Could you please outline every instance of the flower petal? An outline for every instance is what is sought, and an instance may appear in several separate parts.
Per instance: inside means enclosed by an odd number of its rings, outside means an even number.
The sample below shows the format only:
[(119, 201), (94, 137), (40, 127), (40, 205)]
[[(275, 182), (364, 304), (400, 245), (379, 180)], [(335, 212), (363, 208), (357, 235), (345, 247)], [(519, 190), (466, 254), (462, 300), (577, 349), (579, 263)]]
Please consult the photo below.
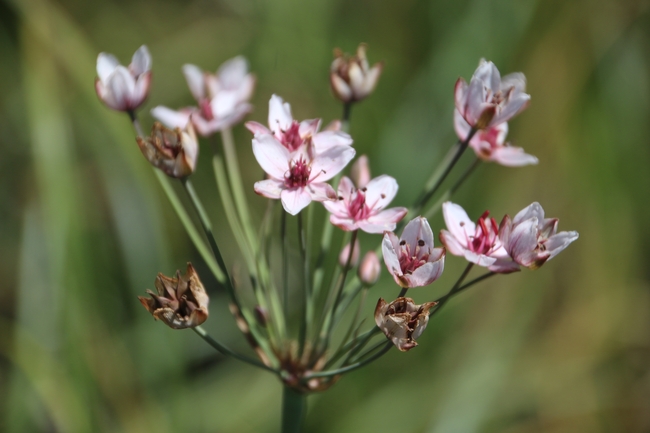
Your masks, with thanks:
[(132, 57), (131, 65), (130, 63), (129, 67), (130, 71), (136, 77), (147, 72), (151, 70), (152, 61), (151, 56), (148, 49), (145, 44), (138, 48)]
[(429, 262), (419, 267), (410, 275), (405, 275), (405, 277), (410, 283), (409, 287), (419, 287), (428, 285), (438, 279), (444, 270), (444, 254), (440, 259), (434, 262)]
[(308, 184), (305, 188), (310, 195), (311, 196), (311, 200), (320, 202), (331, 201), (336, 201), (336, 193), (333, 188), (329, 184), (322, 182), (313, 182)]
[(568, 232), (561, 232), (549, 238), (545, 243), (546, 251), (550, 253), (549, 260), (554, 257), (568, 246), (569, 244), (578, 239), (579, 235), (577, 231), (570, 231)]
[[(410, 221), (403, 230), (400, 240), (405, 241), (409, 245), (411, 253), (418, 249), (422, 252), (419, 254), (427, 253), (427, 250), (432, 250), (434, 245), (433, 234), (429, 224), (426, 218), (419, 216)], [(424, 247), (419, 248), (418, 241), (423, 239), (424, 243)]]
[(271, 131), (265, 126), (257, 122), (253, 121), (250, 121), (245, 123), (245, 127), (251, 132), (255, 135), (264, 134), (271, 134)]
[(534, 202), (516, 214), (512, 222), (516, 225), (526, 220), (533, 218), (537, 218), (538, 222), (544, 221), (544, 210), (538, 202)]
[(322, 152), (336, 146), (350, 146), (353, 142), (352, 138), (346, 133), (338, 131), (322, 131), (312, 136), (312, 141), (315, 147), (317, 152)]
[(190, 91), (195, 99), (200, 102), (206, 97), (205, 92), (206, 85), (205, 82), (205, 74), (199, 67), (192, 64), (186, 64), (182, 66), (182, 71), (186, 79)]
[(190, 119), (191, 111), (187, 110), (182, 110), (176, 111), (164, 106), (158, 106), (153, 108), (150, 112), (152, 116), (161, 122), (169, 128), (176, 128), (185, 129)]
[(268, 179), (259, 181), (254, 184), (254, 189), (256, 193), (265, 197), (275, 199), (279, 199), (281, 195), (283, 188), (283, 182), (275, 179)]
[(311, 119), (300, 122), (299, 127), (299, 134), (301, 138), (305, 138), (312, 135), (316, 134), (319, 128), (321, 123), (321, 119)]
[(493, 126), (503, 122), (507, 121), (525, 109), (529, 105), (530, 101), (530, 95), (523, 93), (515, 93), (508, 101), (503, 107), (502, 110), (495, 115), (490, 122), (490, 126)]
[(452, 255), (459, 256), (464, 256), (466, 249), (466, 245), (462, 245), (457, 239), (456, 237), (452, 235), (449, 231), (442, 229), (439, 236), (440, 240), (445, 247)]
[(336, 146), (316, 155), (312, 161), (312, 169), (310, 175), (310, 182), (316, 179), (320, 182), (327, 181), (339, 173), (353, 158), (356, 152), (355, 149), (349, 146)]
[(486, 267), (495, 263), (497, 259), (492, 257), (487, 256), (482, 254), (478, 254), (469, 250), (465, 250), (463, 255), (468, 262), (474, 263), (480, 266)]
[(367, 233), (382, 233), (385, 231), (391, 231), (395, 229), (396, 223), (404, 217), (408, 211), (408, 209), (403, 207), (397, 207), (385, 210), (376, 215), (371, 216), (364, 220), (359, 221), (358, 224), (360, 229)]
[(366, 205), (375, 211), (379, 211), (385, 208), (393, 199), (397, 193), (398, 189), (397, 181), (393, 177), (386, 175), (381, 175), (371, 180), (366, 186), (365, 196), (366, 198)]
[(282, 98), (274, 94), (269, 101), (269, 108), (268, 123), (271, 130), (275, 133), (282, 131), (285, 131), (289, 128), (293, 121), (289, 104), (284, 102)]
[(98, 55), (96, 68), (98, 76), (102, 83), (106, 84), (109, 77), (115, 70), (120, 63), (114, 55), (102, 52)]
[(467, 247), (467, 242), (470, 236), (473, 236), (475, 232), (475, 223), (469, 219), (468, 215), (462, 207), (451, 202), (445, 202), (442, 207), (443, 209), (443, 216), (447, 227), (449, 231), (463, 247), (465, 250)]
[(287, 149), (271, 135), (261, 135), (256, 137), (252, 140), (253, 152), (262, 169), (271, 176), (279, 180), (283, 180), (286, 172), (289, 168), (290, 155)]
[(248, 65), (246, 59), (242, 56), (238, 56), (224, 62), (218, 69), (217, 74), (218, 79), (223, 88), (230, 89), (237, 89), (243, 82), (248, 70)]
[(399, 277), (403, 276), (397, 252), (399, 241), (396, 235), (391, 232), (385, 232), (382, 242), (382, 251), (385, 264), (389, 272), (395, 277), (396, 281), (399, 285)]
[(539, 162), (537, 157), (525, 153), (523, 148), (517, 147), (504, 146), (494, 150), (491, 159), (500, 164), (505, 166), (514, 167), (528, 165), (534, 165)]
[(284, 189), (281, 193), (281, 199), (283, 207), (285, 211), (292, 215), (296, 215), (312, 201), (311, 196), (308, 191), (304, 188), (294, 188), (290, 189)]

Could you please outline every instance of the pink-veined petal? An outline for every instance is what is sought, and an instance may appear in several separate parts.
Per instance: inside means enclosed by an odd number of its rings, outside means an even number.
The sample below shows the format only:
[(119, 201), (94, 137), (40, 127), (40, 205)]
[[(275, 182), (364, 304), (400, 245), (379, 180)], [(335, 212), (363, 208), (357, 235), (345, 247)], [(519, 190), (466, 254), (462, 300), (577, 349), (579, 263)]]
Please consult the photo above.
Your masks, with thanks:
[(164, 106), (158, 106), (153, 108), (150, 112), (152, 116), (161, 122), (169, 128), (176, 128), (185, 129), (190, 119), (191, 111), (187, 110), (182, 110), (176, 111)]
[(495, 263), (497, 259), (492, 257), (487, 256), (482, 254), (478, 254), (469, 250), (465, 250), (463, 255), (467, 261), (471, 262), (483, 267), (486, 267)]
[(224, 62), (218, 69), (217, 74), (218, 79), (223, 88), (230, 89), (237, 89), (242, 83), (248, 71), (248, 65), (246, 59), (242, 56), (238, 56)]
[(310, 195), (312, 200), (320, 202), (331, 201), (335, 201), (337, 196), (335, 191), (329, 184), (322, 182), (313, 182), (308, 184), (305, 188)]
[(500, 87), (502, 91), (508, 91), (511, 87), (517, 92), (525, 92), (526, 88), (526, 79), (524, 74), (520, 72), (514, 72), (502, 77)]
[(102, 52), (98, 55), (96, 68), (98, 76), (105, 86), (110, 75), (114, 72), (116, 68), (120, 63), (114, 55)]
[(281, 131), (285, 131), (289, 128), (293, 121), (289, 104), (284, 102), (282, 98), (274, 94), (269, 101), (269, 110), (268, 121), (270, 129), (276, 134)]
[(280, 180), (284, 179), (285, 174), (289, 169), (290, 154), (284, 146), (271, 135), (259, 135), (254, 138), (252, 142), (253, 148), (253, 152), (262, 169), (272, 177)]
[(268, 134), (272, 134), (272, 132), (265, 126), (257, 122), (253, 121), (249, 121), (245, 123), (245, 127), (251, 132), (255, 135)]
[(447, 227), (450, 232), (464, 248), (467, 248), (467, 239), (475, 234), (475, 223), (470, 220), (465, 210), (460, 206), (451, 202), (445, 202), (442, 207), (443, 209), (443, 216)]
[(449, 231), (443, 229), (440, 233), (439, 237), (441, 241), (445, 247), (452, 255), (459, 256), (463, 256), (467, 246), (459, 242), (456, 237), (452, 235)]
[(512, 221), (514, 225), (516, 225), (526, 220), (533, 218), (537, 218), (538, 222), (544, 221), (544, 217), (545, 213), (541, 205), (537, 202), (533, 202), (533, 203), (522, 210), (516, 214)]
[(206, 83), (205, 85), (204, 73), (198, 66), (190, 64), (186, 64), (182, 66), (182, 71), (186, 79), (190, 91), (195, 99), (199, 102), (206, 97), (205, 93)]
[(428, 285), (438, 279), (444, 270), (444, 254), (440, 259), (434, 262), (429, 262), (419, 267), (410, 275), (405, 275), (410, 284), (409, 287), (419, 287)]
[(366, 198), (366, 205), (375, 211), (379, 211), (385, 208), (393, 199), (397, 193), (398, 189), (397, 181), (393, 177), (386, 175), (381, 175), (371, 180), (366, 186), (365, 196)]
[(284, 189), (281, 193), (281, 200), (283, 207), (285, 211), (292, 215), (296, 215), (312, 201), (311, 194), (303, 188), (293, 188), (291, 189)]
[(514, 272), (520, 271), (520, 266), (515, 262), (509, 259), (504, 259), (498, 258), (492, 265), (488, 266), (488, 270), (497, 273), (506, 274)]
[(525, 109), (529, 105), (530, 99), (530, 95), (523, 93), (516, 94), (504, 105), (502, 110), (494, 116), (490, 123), (490, 126), (493, 126), (503, 122), (507, 121)]
[(548, 239), (545, 244), (546, 250), (550, 255), (549, 260), (555, 256), (560, 252), (566, 248), (569, 244), (578, 239), (579, 235), (577, 231), (570, 231), (568, 232), (564, 231), (556, 234)]
[(382, 233), (385, 231), (391, 231), (395, 229), (396, 223), (404, 217), (408, 211), (408, 209), (403, 207), (398, 207), (385, 210), (376, 215), (371, 216), (364, 220), (358, 221), (359, 228), (365, 232), (370, 233)]
[[(426, 218), (419, 216), (410, 221), (403, 230), (400, 240), (406, 241), (410, 248), (410, 252), (415, 252), (417, 248), (420, 251), (420, 255), (428, 252), (433, 249), (434, 244), (433, 233)], [(420, 248), (418, 244), (420, 239), (424, 241), (424, 246)]]
[(321, 119), (311, 119), (300, 122), (299, 127), (299, 134), (301, 138), (305, 138), (312, 135), (316, 134), (320, 127)]
[(396, 277), (400, 277), (403, 275), (397, 253), (398, 243), (399, 245), (399, 240), (395, 234), (391, 232), (385, 232), (382, 242), (382, 251), (385, 264), (388, 270), (392, 275)]
[(118, 65), (113, 73), (109, 78), (107, 84), (107, 94), (111, 96), (114, 104), (113, 108), (120, 110), (130, 109), (131, 99), (134, 93), (135, 87), (135, 83), (133, 78), (124, 66)]
[(317, 152), (322, 152), (336, 146), (350, 146), (353, 142), (352, 138), (346, 133), (338, 131), (323, 131), (313, 135), (312, 140)]
[(470, 125), (475, 126), (481, 115), (486, 107), (485, 102), (486, 98), (484, 84), (481, 80), (474, 78), (473, 77), (468, 86), (466, 101), (465, 100), (466, 107), (464, 112), (461, 110), (466, 120)]
[(345, 146), (336, 146), (316, 155), (312, 161), (312, 170), (310, 174), (310, 182), (317, 179), (320, 182), (327, 181), (339, 173), (353, 158), (356, 152), (353, 147)]
[(537, 218), (532, 218), (515, 225), (514, 224), (509, 240), (509, 244), (505, 246), (515, 261), (526, 266), (524, 258), (537, 248)]
[[(355, 230), (359, 228), (357, 224), (353, 220), (349, 218), (336, 216), (333, 213), (330, 217), (330, 222), (335, 226), (345, 231), (351, 231)], [(326, 201), (322, 203), (325, 205), (332, 202)]]
[(147, 72), (151, 70), (152, 61), (151, 56), (146, 45), (142, 45), (136, 51), (132, 57), (131, 65), (130, 63), (129, 67), (130, 71), (136, 77)]
[(506, 146), (494, 149), (491, 159), (496, 162), (502, 165), (512, 167), (528, 165), (534, 165), (539, 162), (536, 157), (525, 153), (523, 148)]
[(268, 179), (259, 181), (254, 184), (254, 189), (256, 193), (265, 197), (274, 199), (278, 199), (280, 198), (284, 183), (281, 181), (274, 179)]
[(467, 82), (462, 78), (458, 78), (455, 85), (454, 92), (455, 104), (456, 110), (458, 110), (462, 117), (465, 115), (466, 107), (466, 98), (467, 94), (468, 86)]

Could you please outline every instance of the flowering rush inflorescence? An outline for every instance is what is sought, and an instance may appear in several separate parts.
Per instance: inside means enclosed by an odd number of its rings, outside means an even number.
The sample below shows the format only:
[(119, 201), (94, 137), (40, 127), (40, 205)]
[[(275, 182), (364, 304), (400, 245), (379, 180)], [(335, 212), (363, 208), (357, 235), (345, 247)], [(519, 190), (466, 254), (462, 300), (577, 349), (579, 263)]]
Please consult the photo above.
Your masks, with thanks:
[[(129, 67), (122, 67), (113, 55), (100, 53), (97, 62), (96, 94), (110, 108), (128, 113), (138, 133), (137, 143), (147, 161), (170, 177), (179, 179), (209, 241), (193, 234), (192, 238), (220, 286), (205, 290), (191, 264), (186, 274), (170, 278), (158, 275), (151, 298), (139, 297), (142, 304), (152, 315), (174, 329), (192, 328), (207, 342), (221, 352), (275, 373), (292, 393), (284, 395), (287, 399), (328, 388), (343, 374), (374, 361), (395, 345), (401, 352), (415, 348), (431, 317), (454, 295), (489, 276), (539, 268), (578, 238), (577, 232), (557, 232), (558, 219), (546, 217), (539, 203), (531, 204), (511, 218), (506, 214), (498, 225), (487, 210), (474, 222), (460, 205), (447, 201), (429, 208), (429, 215), (441, 208), (447, 228), (440, 231), (441, 248), (434, 245), (434, 235), (427, 218), (415, 214), (404, 220), (410, 210), (403, 206), (389, 207), (398, 192), (398, 180), (387, 173), (371, 178), (368, 156), (359, 156), (346, 177), (342, 173), (357, 154), (348, 130), (351, 105), (372, 95), (384, 65), (369, 66), (363, 43), (352, 57), (337, 51), (329, 73), (333, 94), (344, 104), (343, 117), (321, 129), (321, 119), (295, 120), (289, 103), (276, 94), (269, 97), (268, 126), (250, 120), (244, 125), (250, 131), (253, 155), (265, 174), (262, 178), (243, 180), (238, 164), (251, 165), (253, 161), (238, 161), (231, 131), (253, 109), (249, 101), (256, 83), (243, 56), (226, 61), (215, 74), (203, 72), (199, 67), (187, 64), (181, 69), (197, 105), (175, 111), (160, 105), (150, 112), (157, 120), (149, 137), (143, 137), (135, 111), (148, 96), (151, 79), (151, 57), (146, 47), (138, 48)], [(510, 119), (527, 107), (531, 97), (525, 93), (526, 79), (520, 72), (501, 77), (494, 64), (482, 59), (469, 84), (461, 78), (456, 84), (454, 126), (459, 138), (454, 156), (433, 172), (414, 208), (420, 210), (436, 195), (467, 147), (475, 150), (475, 161), (492, 161), (508, 167), (536, 164), (538, 159), (504, 143)], [(230, 268), (240, 260), (232, 257), (228, 264), (220, 251), (209, 217), (189, 178), (196, 168), (199, 143), (194, 131), (205, 137), (221, 132), (223, 148), (212, 146), (213, 168), (227, 221), (235, 236), (249, 279), (231, 279)], [(223, 288), (230, 297), (230, 310), (257, 357), (233, 352), (199, 326), (208, 318), (208, 291)], [(469, 265), (444, 297), (419, 304), (405, 295), (409, 289), (431, 285), (442, 275), (447, 253), (464, 258)], [(376, 326), (360, 333), (364, 317), (363, 303), (380, 276), (380, 254), (399, 291), (392, 302), (379, 298), (374, 314)], [(270, 200), (263, 216), (250, 213), (244, 192), (249, 189)], [(281, 259), (269, 257), (270, 235), (280, 234)], [(158, 176), (179, 213), (179, 201), (165, 176)], [(464, 283), (473, 265), (487, 268), (487, 273)], [(344, 343), (332, 347), (332, 335), (340, 329)], [(444, 196), (448, 197), (469, 177), (464, 174)], [(187, 232), (197, 234), (191, 219), (183, 216)], [(300, 416), (286, 415), (286, 423), (300, 423)], [(299, 237), (289, 236), (289, 226), (297, 226)], [(333, 239), (341, 240), (341, 249), (332, 248)], [(346, 314), (358, 298), (356, 313)], [(320, 215), (324, 225), (319, 231), (315, 222)], [(414, 295), (427, 297), (425, 290), (419, 288)], [(362, 246), (375, 245), (364, 253), (361, 262)], [(301, 254), (289, 254), (294, 247)]]

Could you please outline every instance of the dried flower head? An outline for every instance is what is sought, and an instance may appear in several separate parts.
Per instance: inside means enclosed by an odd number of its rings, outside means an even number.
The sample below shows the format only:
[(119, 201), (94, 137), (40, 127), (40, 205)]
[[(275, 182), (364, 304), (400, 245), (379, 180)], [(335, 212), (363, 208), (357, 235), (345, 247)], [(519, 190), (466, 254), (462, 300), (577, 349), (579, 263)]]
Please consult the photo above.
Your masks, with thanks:
[(366, 45), (362, 43), (357, 49), (356, 55), (352, 56), (343, 53), (340, 49), (335, 49), (334, 54), (335, 58), (330, 69), (330, 83), (335, 96), (340, 100), (345, 103), (355, 102), (363, 100), (373, 92), (383, 69), (383, 62), (378, 62), (370, 68), (366, 56)]
[(147, 289), (147, 292), (152, 298), (138, 297), (143, 306), (153, 315), (156, 320), (160, 320), (173, 329), (181, 329), (198, 326), (208, 318), (208, 305), (209, 299), (195, 269), (188, 262), (186, 274), (181, 276), (180, 271), (176, 271), (176, 277), (172, 278), (159, 273), (155, 281), (155, 285), (158, 295)]
[(412, 298), (401, 297), (388, 304), (381, 297), (378, 302), (375, 311), (375, 321), (377, 325), (399, 350), (403, 352), (410, 350), (417, 345), (416, 339), (422, 334), (428, 324), (429, 316), (429, 310), (438, 303), (436, 302), (428, 302), (421, 305), (415, 304)]
[(151, 136), (145, 138), (137, 137), (137, 142), (140, 149), (147, 160), (154, 166), (158, 168), (169, 176), (176, 178), (183, 178), (191, 174), (195, 170), (198, 153), (198, 144), (197, 139), (191, 124), (187, 124), (186, 129), (182, 131), (179, 127), (172, 130), (165, 127), (160, 122), (155, 122), (152, 128)]

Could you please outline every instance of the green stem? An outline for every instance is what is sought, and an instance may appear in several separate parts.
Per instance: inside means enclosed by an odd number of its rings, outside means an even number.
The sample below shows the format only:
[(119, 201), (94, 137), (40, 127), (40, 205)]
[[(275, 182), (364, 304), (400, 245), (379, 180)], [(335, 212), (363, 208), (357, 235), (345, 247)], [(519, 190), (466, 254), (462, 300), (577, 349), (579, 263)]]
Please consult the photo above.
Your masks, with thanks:
[(288, 318), (289, 304), (288, 300), (289, 298), (288, 265), (288, 238), (286, 233), (287, 219), (287, 212), (283, 210), (281, 218), (281, 233), (280, 233), (282, 241), (282, 268), (283, 290), (283, 307), (284, 315)]
[(237, 156), (232, 131), (229, 127), (221, 131), (221, 135), (226, 163), (228, 170), (230, 183), (233, 193), (236, 208), (241, 220), (241, 225), (253, 251), (256, 252), (258, 243), (253, 231), (250, 217), (250, 213), (248, 208)]
[(306, 394), (302, 394), (287, 385), (284, 385), (282, 403), (282, 433), (298, 433), (302, 432), (307, 407)]
[(481, 163), (481, 159), (475, 158), (474, 162), (469, 166), (463, 174), (452, 187), (448, 190), (437, 200), (435, 204), (430, 207), (424, 214), (425, 218), (429, 219), (433, 217), (441, 208), (443, 203), (451, 198), (451, 197), (460, 187)]
[(435, 308), (437, 308), (429, 315), (431, 316), (434, 314), (439, 312), (452, 296), (458, 292), (461, 285), (464, 280), (469, 273), (475, 263), (470, 262), (465, 269), (455, 284), (449, 292), (444, 296), (441, 299)]
[(428, 200), (432, 197), (451, 171), (468, 146), (468, 143), (477, 131), (476, 129), (472, 128), (464, 141), (458, 141), (447, 154), (438, 168), (427, 182), (424, 190), (416, 201), (414, 208), (414, 213), (418, 213)]
[[(303, 263), (303, 283), (304, 287), (303, 306), (303, 319), (299, 336), (299, 349), (298, 356), (301, 357), (305, 346), (308, 333), (308, 327), (311, 322), (312, 304), (311, 298), (310, 279), (309, 270), (310, 272), (309, 260), (309, 254), (307, 246), (307, 237), (302, 219), (302, 213), (298, 213), (298, 233), (299, 241)], [(311, 220), (311, 213), (314, 206), (310, 206), (308, 210), (308, 219)], [(308, 220), (308, 225), (311, 223)]]
[(257, 360), (237, 353), (220, 343), (208, 334), (200, 325), (191, 329), (211, 346), (224, 355), (229, 356), (249, 364), (266, 370), (274, 373), (275, 374), (279, 374), (278, 371), (264, 364)]
[[(389, 342), (381, 342), (378, 346), (385, 345), (380, 351), (369, 357), (361, 361), (355, 363), (348, 366), (344, 367), (334, 370), (319, 372), (314, 373), (306, 375), (302, 380), (308, 380), (312, 378), (323, 377), (329, 377), (338, 375), (349, 372), (362, 367), (374, 361), (382, 356), (390, 350), (393, 346), (393, 342), (387, 341)], [(369, 353), (376, 349), (376, 346), (367, 352)]]

